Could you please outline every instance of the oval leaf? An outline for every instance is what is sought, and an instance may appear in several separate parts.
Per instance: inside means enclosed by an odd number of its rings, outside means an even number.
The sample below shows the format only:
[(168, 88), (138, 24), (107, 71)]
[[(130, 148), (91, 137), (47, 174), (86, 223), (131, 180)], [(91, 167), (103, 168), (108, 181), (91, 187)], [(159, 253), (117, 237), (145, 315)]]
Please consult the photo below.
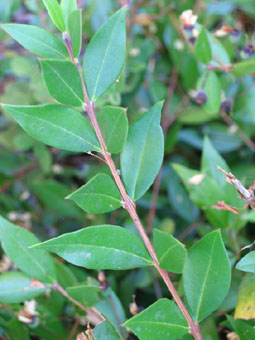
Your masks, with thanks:
[(25, 48), (31, 52), (41, 57), (49, 58), (62, 59), (68, 58), (68, 52), (63, 42), (56, 37), (52, 34), (45, 30), (36, 26), (31, 25), (15, 24), (2, 24), (1, 27), (19, 43)]
[(100, 151), (100, 147), (94, 132), (88, 121), (77, 112), (69, 108), (60, 105), (50, 104), (51, 105), (35, 106), (24, 106), (2, 105), (5, 110), (11, 115), (28, 134), (38, 140), (50, 146), (70, 151), (84, 152), (89, 151)]
[(84, 61), (84, 73), (88, 94), (91, 100), (94, 101), (110, 87), (115, 81), (119, 75), (123, 67), (126, 51), (126, 27), (125, 23), (126, 13), (126, 8), (122, 8), (111, 17), (107, 21), (98, 31), (91, 40), (86, 50)]
[(68, 19), (70, 15), (73, 11), (77, 10), (77, 0), (61, 0), (61, 4), (60, 4), (63, 14), (66, 27), (68, 26)]
[(65, 234), (34, 246), (37, 249), (46, 249), (55, 253), (62, 257), (67, 261), (73, 264), (90, 269), (106, 269), (121, 270), (139, 267), (149, 266), (153, 264), (144, 246), (135, 235), (123, 228), (117, 226), (105, 225), (100, 226), (88, 227), (80, 231)]
[(0, 216), (0, 237), (2, 244), (3, 249), (8, 256), (14, 264), (27, 274), (43, 282), (54, 282), (56, 278), (55, 269), (54, 264), (51, 257), (47, 252), (41, 250), (33, 249), (28, 248), (28, 247), (38, 243), (38, 238), (33, 234), (24, 228), (18, 227), (9, 222)]
[(183, 244), (180, 242), (170, 234), (159, 230), (154, 228), (153, 233), (153, 241), (157, 257), (159, 262), (159, 266), (164, 269), (171, 272), (176, 273), (182, 273), (187, 254), (187, 252)]
[(86, 307), (90, 307), (92, 306), (99, 301), (98, 293), (102, 291), (102, 288), (99, 286), (95, 286), (83, 284), (79, 284), (71, 287), (67, 287), (66, 290), (69, 295), (74, 299), (85, 305)]
[(231, 69), (231, 73), (235, 75), (237, 77), (241, 77), (246, 75), (249, 74), (255, 73), (255, 58), (252, 58), (235, 64), (233, 66)]
[(145, 340), (174, 339), (178, 339), (183, 335), (189, 332), (189, 328), (187, 322), (181, 312), (173, 301), (164, 298), (159, 300), (146, 309), (142, 312), (133, 317), (124, 323), (124, 326), (132, 330), (134, 334), (138, 336), (140, 340)]
[(217, 308), (221, 303), (229, 290), (231, 277), (231, 269), (230, 264), (222, 239), (220, 231), (216, 230), (207, 235), (190, 249), (184, 268), (183, 275), (184, 292), (195, 321), (198, 322), (205, 318)]
[(0, 275), (0, 303), (20, 303), (31, 299), (38, 296), (46, 291), (46, 287), (38, 281), (33, 280), (23, 273), (16, 271), (7, 272)]
[(58, 29), (62, 32), (66, 31), (65, 30), (65, 25), (63, 13), (61, 8), (57, 0), (43, 0), (43, 2), (50, 16), (52, 21)]
[(255, 273), (255, 251), (252, 251), (246, 255), (237, 263), (236, 268), (239, 270), (247, 272)]
[(203, 28), (202, 28), (197, 38), (194, 50), (194, 53), (198, 60), (202, 62), (203, 63), (207, 63), (211, 61), (212, 57), (211, 47), (207, 36), (206, 30)]
[(79, 54), (81, 49), (82, 43), (82, 14), (81, 10), (75, 10), (70, 14), (68, 22), (68, 26), (70, 34), (72, 44), (72, 48), (73, 56), (75, 59)]
[(111, 153), (117, 153), (121, 152), (123, 148), (126, 141), (128, 130), (128, 121), (126, 113), (126, 109), (119, 107), (109, 106), (105, 106), (101, 111), (98, 115), (97, 113), (98, 122), (105, 140), (106, 141), (107, 151)]
[(82, 85), (79, 73), (76, 67), (73, 63), (69, 61), (65, 61), (44, 59), (45, 60), (40, 60), (41, 68), (42, 66), (43, 77), (48, 90), (52, 97), (58, 101), (63, 104), (75, 106), (82, 106), (84, 98), (83, 97), (83, 92)]
[(121, 172), (128, 194), (132, 199), (136, 200), (142, 196), (149, 188), (152, 184), (160, 169), (162, 163), (164, 150), (164, 142), (163, 133), (160, 125), (160, 118), (162, 106), (162, 101), (152, 107), (150, 111), (142, 115), (130, 128), (127, 141), (121, 155)]
[(254, 273), (250, 273), (245, 275), (242, 279), (239, 289), (237, 302), (234, 317), (237, 319), (244, 319), (248, 320), (251, 319), (255, 319), (255, 275)]
[(121, 196), (119, 191), (111, 177), (105, 174), (98, 174), (88, 182), (88, 183), (77, 190), (70, 195), (65, 198), (71, 199), (81, 208), (87, 212), (91, 214), (95, 214), (108, 212), (116, 209), (121, 206)]
[(93, 330), (93, 334), (95, 338), (95, 340), (107, 340), (105, 339), (114, 340), (121, 340), (120, 336), (117, 332), (114, 327), (110, 322), (106, 321), (105, 321), (96, 326), (97, 327)]

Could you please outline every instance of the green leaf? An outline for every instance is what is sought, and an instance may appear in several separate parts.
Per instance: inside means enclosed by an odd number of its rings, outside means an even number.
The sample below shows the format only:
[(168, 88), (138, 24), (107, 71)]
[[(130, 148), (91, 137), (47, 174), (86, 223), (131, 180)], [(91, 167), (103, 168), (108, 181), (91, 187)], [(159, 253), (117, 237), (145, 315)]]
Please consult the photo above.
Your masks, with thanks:
[(78, 301), (88, 308), (92, 306), (99, 301), (99, 298), (98, 293), (101, 292), (102, 288), (100, 286), (92, 285), (79, 284), (71, 287), (67, 287), (66, 290), (69, 295), (74, 299)]
[(25, 48), (31, 52), (41, 57), (50, 58), (60, 59), (64, 59), (68, 58), (68, 52), (63, 42), (56, 37), (52, 34), (45, 30), (36, 26), (31, 25), (15, 24), (2, 24), (1, 27), (19, 43)]
[(239, 270), (247, 272), (255, 273), (255, 251), (252, 251), (246, 255), (237, 263), (236, 268)]
[(67, 26), (68, 28), (68, 19), (70, 15), (73, 11), (77, 10), (77, 0), (61, 0), (61, 4), (60, 4), (64, 18), (66, 28)]
[(82, 11), (80, 10), (75, 10), (70, 14), (68, 22), (68, 26), (70, 34), (72, 44), (72, 48), (73, 56), (75, 59), (80, 53), (81, 48), (82, 44)]
[(14, 264), (18, 267), (24, 272), (30, 276), (34, 277), (43, 282), (53, 282), (56, 278), (54, 264), (51, 257), (47, 252), (35, 249), (30, 249), (28, 247), (38, 243), (39, 241), (37, 237), (33, 234), (24, 228), (18, 227), (9, 222), (0, 216), (0, 238), (2, 242), (2, 246), (4, 251)]
[(55, 253), (62, 257), (67, 261), (75, 265), (81, 266), (90, 269), (106, 269), (121, 270), (152, 265), (152, 261), (141, 241), (133, 234), (125, 229), (117, 226), (105, 225), (100, 226), (90, 227), (71, 233), (67, 233), (61, 236), (39, 244), (33, 247), (41, 249), (46, 249)]
[[(212, 205), (216, 205), (219, 200), (227, 201), (223, 190), (213, 179), (206, 175), (201, 172), (189, 169), (179, 164), (173, 164), (172, 166), (181, 178), (184, 184), (190, 195), (191, 201), (203, 210), (208, 220), (216, 227), (226, 228), (228, 225), (228, 211), (223, 211), (217, 210), (212, 208)], [(195, 179), (200, 177), (199, 181), (196, 184), (192, 182)]]
[(38, 296), (46, 291), (46, 287), (41, 284), (34, 285), (33, 280), (23, 273), (16, 271), (6, 272), (0, 275), (0, 303), (20, 303)]
[(62, 32), (66, 31), (65, 30), (65, 25), (63, 13), (61, 8), (57, 0), (43, 0), (43, 2), (50, 16), (52, 21), (58, 29)]
[(160, 267), (170, 272), (177, 273), (182, 273), (187, 254), (187, 252), (183, 244), (180, 242), (169, 233), (163, 232), (157, 229), (153, 229), (153, 242)]
[(74, 201), (77, 205), (88, 213), (92, 214), (96, 214), (103, 213), (115, 210), (121, 206), (121, 196), (119, 191), (111, 177), (105, 174), (99, 174), (94, 177), (85, 185), (80, 188), (68, 196), (66, 198)]
[(72, 218), (81, 219), (83, 215), (80, 209), (72, 202), (63, 199), (69, 194), (69, 188), (64, 185), (63, 184), (53, 180), (45, 180), (37, 183), (33, 185), (33, 190), (39, 198), (50, 210), (55, 212), (59, 214), (60, 216), (64, 217), (68, 217)]
[(203, 108), (209, 113), (216, 113), (219, 111), (221, 103), (221, 84), (215, 72), (211, 71), (210, 72), (210, 73), (205, 72), (200, 78), (198, 82), (197, 88), (199, 91), (202, 87), (205, 92), (207, 96), (207, 102), (203, 104)]
[(38, 140), (50, 146), (70, 151), (84, 152), (89, 151), (96, 151), (100, 152), (100, 147), (94, 132), (88, 121), (77, 112), (70, 108), (54, 104), (38, 106), (24, 106), (2, 105), (5, 110), (11, 115), (28, 134)]
[(128, 193), (131, 198), (135, 200), (139, 199), (149, 188), (152, 184), (160, 169), (162, 163), (164, 151), (164, 139), (162, 130), (160, 126), (160, 116), (163, 103), (159, 102), (152, 107), (149, 111), (141, 116), (130, 128), (127, 140), (121, 155), (121, 173)]
[(124, 326), (130, 329), (138, 336), (140, 340), (144, 340), (175, 339), (179, 339), (183, 335), (189, 332), (189, 328), (187, 322), (181, 312), (173, 301), (164, 298), (159, 300), (146, 309), (142, 312), (133, 317), (124, 323)]
[(255, 58), (250, 58), (250, 59), (234, 64), (232, 68), (231, 67), (231, 72), (234, 76), (239, 77), (246, 76), (244, 75), (255, 73)]
[(235, 333), (238, 337), (238, 339), (243, 340), (255, 340), (255, 333), (254, 324), (253, 320), (250, 320), (251, 322), (244, 320), (235, 320), (232, 316), (228, 315), (227, 314), (227, 319), (232, 327)]
[(119, 75), (123, 67), (126, 51), (126, 27), (125, 23), (126, 13), (126, 8), (122, 8), (111, 17), (107, 21), (96, 33), (90, 42), (86, 50), (84, 60), (84, 73), (88, 94), (91, 100), (94, 101), (108, 89), (115, 81)]
[(44, 59), (45, 60), (40, 60), (41, 68), (42, 66), (43, 77), (46, 85), (51, 96), (61, 103), (63, 104), (75, 106), (82, 106), (84, 98), (83, 97), (83, 92), (82, 85), (79, 73), (76, 67), (73, 63), (69, 61), (65, 61)]
[(128, 121), (126, 113), (126, 109), (119, 107), (109, 106), (105, 106), (97, 116), (99, 125), (106, 142), (107, 147), (107, 151), (111, 153), (117, 153), (121, 152), (123, 148), (126, 141), (128, 130)]
[(105, 321), (96, 326), (97, 327), (93, 330), (93, 334), (95, 338), (95, 340), (107, 340), (105, 339), (114, 340), (121, 340), (120, 336), (117, 332), (114, 327), (110, 322), (106, 321)]
[(183, 283), (185, 295), (195, 321), (198, 322), (202, 320), (213, 312), (221, 303), (229, 290), (231, 277), (231, 269), (230, 264), (222, 239), (220, 231), (215, 230), (204, 237), (189, 250), (187, 259), (185, 263), (183, 274)]
[[(234, 315), (235, 319), (255, 319), (255, 273), (253, 272), (245, 275), (242, 279), (238, 292), (238, 297), (235, 310), (235, 314)], [(254, 258), (253, 260), (253, 267), (254, 265)]]
[(212, 57), (211, 47), (210, 45), (206, 31), (204, 28), (202, 28), (197, 38), (194, 50), (194, 53), (198, 60), (202, 62), (203, 63), (207, 63), (211, 61)]
[(49, 173), (51, 169), (52, 163), (52, 157), (50, 152), (46, 146), (44, 144), (40, 143), (35, 143), (34, 146), (34, 152), (37, 158), (39, 164), (41, 168), (44, 173)]

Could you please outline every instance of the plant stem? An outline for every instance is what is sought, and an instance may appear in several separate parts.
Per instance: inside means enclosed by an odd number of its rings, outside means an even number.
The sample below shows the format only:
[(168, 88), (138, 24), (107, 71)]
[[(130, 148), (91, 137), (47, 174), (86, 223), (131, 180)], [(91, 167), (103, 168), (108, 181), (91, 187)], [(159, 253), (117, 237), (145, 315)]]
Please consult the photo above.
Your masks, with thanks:
[(141, 222), (136, 210), (135, 204), (128, 195), (120, 177), (119, 173), (118, 173), (110, 153), (107, 150), (105, 141), (102, 135), (102, 133), (96, 118), (95, 109), (95, 104), (89, 100), (88, 94), (79, 64), (77, 60), (74, 60), (72, 53), (72, 50), (68, 44), (70, 40), (65, 38), (65, 41), (67, 46), (71, 61), (75, 64), (80, 75), (81, 80), (82, 84), (85, 104), (84, 108), (87, 112), (92, 124), (101, 147), (104, 158), (111, 171), (113, 177), (118, 188), (120, 192), (124, 203), (124, 207), (127, 211), (132, 219), (138, 230), (143, 240), (145, 245), (153, 260), (155, 267), (159, 273), (173, 297), (176, 303), (187, 321), (189, 326), (190, 332), (196, 340), (202, 340), (199, 325), (193, 321), (185, 305), (179, 296), (175, 288), (166, 271), (160, 268), (156, 254), (152, 244), (149, 239)]

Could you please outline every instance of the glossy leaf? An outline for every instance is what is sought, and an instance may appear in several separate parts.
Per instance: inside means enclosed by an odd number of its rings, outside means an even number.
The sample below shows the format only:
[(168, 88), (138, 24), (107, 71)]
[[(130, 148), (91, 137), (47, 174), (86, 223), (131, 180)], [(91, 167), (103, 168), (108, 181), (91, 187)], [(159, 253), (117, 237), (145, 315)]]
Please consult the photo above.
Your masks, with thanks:
[(61, 0), (61, 4), (60, 4), (63, 14), (66, 28), (67, 26), (68, 28), (68, 19), (70, 15), (73, 11), (77, 10), (77, 0)]
[(46, 144), (57, 148), (72, 151), (82, 152), (91, 151), (100, 151), (100, 147), (94, 132), (88, 121), (77, 112), (69, 108), (60, 105), (50, 104), (51, 105), (35, 106), (25, 106), (3, 105), (3, 107), (19, 124), (29, 135)]
[(169, 233), (163, 232), (157, 229), (153, 229), (153, 242), (157, 257), (159, 262), (159, 266), (164, 269), (170, 272), (177, 273), (182, 273), (187, 254), (187, 252), (183, 244), (180, 242)]
[[(203, 108), (208, 112), (211, 113), (215, 113), (219, 111), (221, 103), (221, 85), (219, 80), (218, 77), (215, 72), (211, 71), (209, 74), (206, 72), (201, 76), (198, 82), (197, 88), (199, 91), (202, 87), (205, 92), (207, 96), (207, 101), (203, 104)], [(204, 86), (203, 88), (203, 84), (205, 84)]]
[(68, 53), (66, 48), (62, 41), (47, 31), (39, 27), (31, 25), (15, 24), (2, 24), (1, 27), (19, 43), (25, 48), (31, 52), (41, 57), (48, 58), (63, 59), (68, 58)]
[(231, 269), (229, 260), (222, 239), (220, 231), (216, 230), (208, 234), (197, 243), (189, 250), (187, 259), (185, 263), (183, 274), (183, 281), (185, 296), (195, 321), (198, 322), (202, 320), (215, 310), (221, 303), (229, 290), (231, 277)]
[(29, 300), (38, 296), (46, 291), (46, 287), (39, 283), (39, 281), (36, 283), (30, 278), (22, 272), (14, 271), (10, 271), (12, 272), (7, 272), (0, 274), (0, 303), (20, 303)]
[(255, 273), (255, 251), (252, 251), (246, 255), (237, 263), (236, 268), (239, 270), (247, 272)]
[(2, 244), (3, 249), (8, 256), (14, 264), (18, 267), (25, 273), (43, 282), (53, 282), (56, 277), (54, 265), (52, 259), (48, 253), (44, 251), (30, 248), (29, 247), (39, 242), (38, 238), (33, 234), (24, 228), (18, 227), (9, 222), (0, 216), (0, 237)]
[(126, 26), (125, 22), (126, 14), (126, 8), (122, 8), (111, 17), (107, 21), (97, 32), (92, 39), (87, 47), (84, 59), (84, 70), (85, 80), (89, 96), (92, 101), (94, 101), (110, 87), (115, 81), (119, 75), (123, 67), (126, 51)]
[(100, 286), (92, 285), (79, 284), (71, 287), (67, 287), (66, 290), (67, 292), (72, 298), (81, 303), (86, 307), (90, 307), (92, 306), (99, 301), (99, 298), (98, 294), (102, 289)]
[(189, 328), (187, 322), (182, 314), (174, 302), (170, 300), (164, 298), (159, 300), (143, 311), (130, 319), (124, 323), (124, 326), (132, 330), (139, 338), (141, 340), (175, 339), (179, 339), (183, 335), (189, 332)]
[(52, 21), (58, 29), (62, 32), (66, 31), (65, 30), (65, 25), (63, 13), (61, 8), (57, 0), (43, 0), (43, 2), (50, 16)]
[(106, 142), (107, 147), (107, 151), (111, 153), (117, 153), (121, 152), (123, 148), (126, 141), (128, 130), (128, 121), (126, 113), (126, 109), (119, 107), (109, 106), (105, 106), (97, 116), (99, 125)]
[(80, 188), (65, 198), (73, 200), (80, 208), (91, 214), (96, 214), (103, 213), (117, 209), (121, 206), (121, 196), (119, 191), (111, 177), (105, 174), (99, 174), (94, 177), (85, 185)]
[(152, 184), (160, 169), (162, 163), (164, 151), (164, 142), (163, 133), (160, 125), (160, 118), (162, 106), (162, 102), (159, 102), (152, 107), (149, 111), (141, 116), (130, 128), (127, 140), (121, 155), (121, 173), (128, 193), (131, 198), (135, 200), (139, 199), (149, 188)]
[(231, 73), (237, 77), (241, 77), (246, 75), (255, 73), (255, 58), (253, 58), (234, 64), (232, 68), (231, 69)]
[(54, 180), (44, 180), (34, 184), (32, 188), (33, 192), (37, 195), (40, 201), (52, 211), (59, 214), (62, 217), (68, 217), (77, 219), (81, 219), (83, 215), (82, 212), (73, 202), (67, 201), (64, 199), (69, 193), (69, 188), (63, 184)]
[(63, 104), (75, 106), (82, 106), (84, 98), (83, 97), (83, 93), (81, 81), (79, 73), (76, 67), (73, 63), (69, 61), (65, 61), (44, 59), (45, 60), (40, 60), (41, 68), (42, 66), (43, 77), (46, 85), (51, 96), (61, 103)]
[(211, 47), (210, 45), (206, 31), (204, 28), (202, 28), (198, 36), (195, 44), (194, 53), (198, 60), (202, 62), (203, 63), (207, 63), (211, 61), (212, 57)]
[(251, 319), (255, 319), (255, 273), (253, 272), (254, 273), (249, 273), (245, 275), (242, 279), (238, 292), (238, 296), (234, 317), (237, 319), (244, 319), (248, 320)]
[(120, 336), (117, 332), (114, 327), (110, 322), (106, 321), (105, 321), (97, 325), (93, 331), (93, 334), (95, 338), (95, 340), (107, 340), (105, 339), (114, 340), (121, 340)]
[(62, 257), (67, 261), (73, 264), (90, 269), (110, 269), (121, 270), (152, 265), (152, 262), (145, 248), (139, 239), (134, 235), (125, 229), (117, 226), (103, 225), (102, 226), (88, 227), (79, 231), (65, 234), (34, 246), (37, 249), (46, 249), (55, 253)]
[(73, 56), (75, 59), (80, 53), (81, 48), (82, 44), (82, 14), (81, 10), (75, 10), (70, 14), (68, 22), (68, 26), (70, 34), (72, 44), (72, 48)]

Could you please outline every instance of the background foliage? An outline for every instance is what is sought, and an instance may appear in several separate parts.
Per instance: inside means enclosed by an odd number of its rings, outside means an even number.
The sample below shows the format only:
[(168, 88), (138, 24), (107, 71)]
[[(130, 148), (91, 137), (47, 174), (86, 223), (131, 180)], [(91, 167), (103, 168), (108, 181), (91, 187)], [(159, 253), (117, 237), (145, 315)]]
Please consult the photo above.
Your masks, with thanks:
[[(125, 39), (117, 28), (111, 53), (119, 57), (105, 62), (115, 65), (115, 74), (110, 74), (99, 84), (94, 82), (104, 45), (98, 43), (98, 56), (88, 47), (84, 67), (89, 97), (96, 100), (97, 116), (109, 150), (113, 155), (129, 194), (136, 202), (138, 213), (153, 241), (161, 268), (168, 270), (180, 296), (186, 301), (194, 320), (201, 322), (202, 339), (231, 339), (234, 331), (240, 339), (255, 339), (255, 253), (253, 249), (255, 213), (247, 209), (239, 211), (239, 215), (211, 208), (221, 200), (232, 206), (243, 207), (244, 203), (222, 173), (217, 170), (217, 165), (234, 174), (248, 188), (254, 180), (255, 91), (254, 24), (255, 6), (252, 0), (234, 1), (195, 1), (133, 0), (127, 15), (127, 52), (125, 56)], [(74, 65), (68, 61), (57, 62), (52, 59), (65, 57), (66, 51), (58, 41), (58, 52), (35, 46), (36, 51), (28, 51), (9, 36), (19, 40), (23, 33), (1, 23), (0, 40), (0, 92), (2, 105), (0, 115), (0, 232), (2, 254), (0, 282), (0, 335), (5, 339), (73, 339), (86, 328), (85, 312), (70, 301), (70, 297), (87, 308), (95, 308), (107, 319), (93, 330), (95, 339), (164, 339), (171, 333), (173, 339), (191, 340), (186, 321), (174, 303), (167, 299), (170, 295), (159, 276), (151, 267), (151, 259), (144, 247), (133, 222), (121, 205), (121, 198), (105, 164), (90, 153), (101, 149), (90, 125), (73, 108), (58, 109), (55, 102), (77, 107), (83, 102), (82, 88)], [(83, 12), (73, 11), (73, 47), (74, 57), (78, 56), (80, 49), (78, 24), (82, 18), (82, 46), (80, 60), (93, 35), (125, 1), (107, 0), (77, 1)], [(65, 15), (53, 25), (42, 1), (0, 0), (0, 22), (38, 25), (59, 37), (70, 19)], [(62, 132), (47, 124), (48, 133), (46, 137), (23, 118), (25, 111), (36, 126), (36, 115), (47, 113), (48, 122), (58, 117), (65, 126), (79, 135), (79, 144), (67, 130), (56, 143), (55, 135)], [(102, 236), (107, 250), (96, 251), (86, 264), (79, 262), (83, 249), (76, 248), (76, 253), (66, 254), (61, 245), (81, 241), (90, 249), (101, 246), (94, 235)], [(185, 28), (179, 18), (186, 9), (193, 9), (199, 16), (193, 30)], [(150, 187), (160, 169), (163, 156), (163, 136), (159, 124), (162, 107), (161, 122), (165, 140), (164, 163), (154, 186)], [(141, 145), (146, 142), (147, 146), (140, 173), (135, 176), (140, 159)], [(65, 82), (56, 83), (52, 69), (60, 73), (65, 72)], [(10, 105), (44, 105), (39, 110), (16, 108)], [(131, 319), (133, 294), (140, 313)], [(38, 243), (70, 232), (76, 232), (67, 236), (29, 248)], [(56, 281), (69, 294), (69, 299), (60, 294)], [(160, 321), (165, 320), (166, 330), (157, 325), (157, 312)], [(124, 12), (117, 12), (111, 23), (124, 16)], [(92, 325), (97, 324), (96, 314), (88, 317)], [(111, 207), (103, 198), (110, 191)], [(65, 6), (75, 3), (63, 1), (64, 14), (68, 12)], [(118, 60), (126, 57), (124, 69)], [(154, 162), (152, 168), (148, 159), (152, 155)], [(49, 10), (51, 1), (43, 1)], [(49, 255), (47, 249), (60, 256)], [(155, 141), (162, 147), (155, 149)], [(32, 52), (39, 54), (39, 60)]]

